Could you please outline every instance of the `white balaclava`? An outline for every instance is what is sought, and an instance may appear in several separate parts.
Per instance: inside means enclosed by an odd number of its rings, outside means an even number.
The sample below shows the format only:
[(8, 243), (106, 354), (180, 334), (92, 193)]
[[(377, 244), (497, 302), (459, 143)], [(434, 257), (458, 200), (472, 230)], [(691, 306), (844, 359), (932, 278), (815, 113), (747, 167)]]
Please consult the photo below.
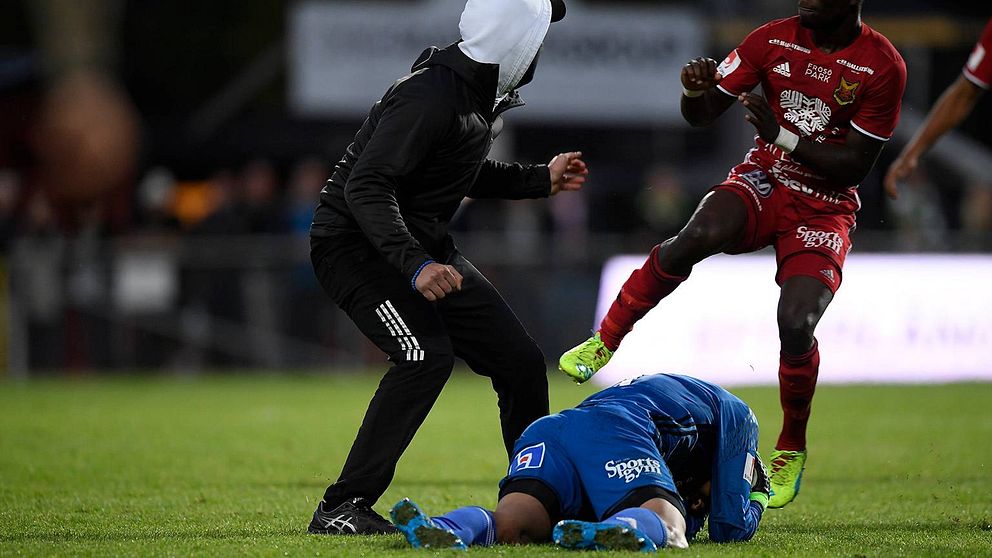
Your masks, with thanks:
[(459, 27), (462, 39), (459, 45), (462, 52), (475, 61), (499, 65), (499, 77), (497, 99), (503, 98), (517, 86), (529, 68), (542, 44), (550, 26), (552, 9), (550, 0), (468, 0), (461, 16)]

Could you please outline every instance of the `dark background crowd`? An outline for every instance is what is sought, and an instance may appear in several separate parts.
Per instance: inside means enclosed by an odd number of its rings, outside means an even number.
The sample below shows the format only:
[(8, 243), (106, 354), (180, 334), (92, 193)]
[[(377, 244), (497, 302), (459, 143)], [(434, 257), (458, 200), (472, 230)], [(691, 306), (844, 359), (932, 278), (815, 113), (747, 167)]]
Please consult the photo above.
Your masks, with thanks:
[[(295, 112), (288, 99), (287, 28), (292, 2), (178, 2), (162, 0), (2, 0), (0, 23), (0, 244), (4, 300), (3, 357), (7, 371), (172, 368), (187, 372), (219, 367), (360, 367), (379, 356), (320, 292), (308, 264), (307, 235), (316, 196), (365, 114), (317, 116)], [(549, 355), (582, 337), (591, 324), (601, 263), (612, 254), (643, 251), (678, 230), (714, 177), (740, 159), (751, 139), (743, 123), (725, 119), (717, 126), (696, 131), (685, 125), (512, 122), (496, 149), (506, 158), (536, 163), (561, 150), (581, 148), (593, 174), (582, 194), (540, 202), (466, 201), (453, 227), (456, 240), (510, 300)], [(907, 184), (896, 203), (883, 196), (880, 177), (937, 96), (957, 75), (992, 11), (986, 2), (869, 0), (864, 8), (869, 22), (882, 28), (908, 59), (910, 82), (901, 129), (860, 191), (864, 203), (854, 240), (859, 251), (950, 252), (992, 251), (992, 176), (961, 169), (992, 156), (992, 103), (986, 98), (950, 141), (965, 148), (936, 152)], [(758, 23), (794, 12), (792, 0), (685, 2), (625, 2), (688, 9), (703, 15), (708, 30), (706, 55), (721, 57)], [(383, 88), (397, 76), (381, 75)]]

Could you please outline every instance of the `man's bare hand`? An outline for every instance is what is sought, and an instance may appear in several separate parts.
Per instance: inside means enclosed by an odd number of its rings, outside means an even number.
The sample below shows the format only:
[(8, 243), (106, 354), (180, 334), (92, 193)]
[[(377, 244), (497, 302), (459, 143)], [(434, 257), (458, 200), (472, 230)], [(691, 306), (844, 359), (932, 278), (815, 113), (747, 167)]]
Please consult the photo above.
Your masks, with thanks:
[(753, 93), (747, 93), (739, 96), (738, 100), (746, 109), (745, 119), (754, 126), (759, 136), (767, 143), (772, 143), (776, 140), (781, 128), (771, 108), (764, 97)]
[(589, 172), (587, 166), (581, 158), (582, 152), (567, 152), (555, 156), (548, 164), (550, 172), (551, 186), (550, 195), (555, 195), (561, 191), (575, 191), (581, 189)]
[(898, 184), (914, 174), (918, 166), (918, 158), (910, 155), (901, 154), (892, 164), (889, 168), (884, 179), (883, 184), (884, 190), (890, 199), (898, 199), (899, 195)]
[(416, 280), (416, 289), (429, 301), (433, 302), (441, 299), (453, 292), (461, 289), (463, 278), (453, 266), (436, 263), (430, 263), (422, 269)]
[(710, 58), (698, 58), (691, 61), (682, 68), (681, 75), (682, 86), (686, 89), (692, 91), (706, 91), (716, 86), (724, 77), (717, 70), (718, 66), (716, 61)]

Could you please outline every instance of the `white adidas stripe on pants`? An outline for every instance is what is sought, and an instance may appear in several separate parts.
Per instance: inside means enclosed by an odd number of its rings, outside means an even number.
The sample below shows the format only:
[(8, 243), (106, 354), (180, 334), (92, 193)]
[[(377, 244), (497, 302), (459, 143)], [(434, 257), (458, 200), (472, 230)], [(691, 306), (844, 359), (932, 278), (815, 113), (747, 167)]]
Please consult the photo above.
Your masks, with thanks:
[(424, 361), (426, 352), (422, 350), (417, 339), (405, 323), (390, 301), (387, 300), (376, 309), (376, 314), (387, 328), (391, 335), (398, 340), (402, 350), (405, 350), (406, 360), (413, 362)]

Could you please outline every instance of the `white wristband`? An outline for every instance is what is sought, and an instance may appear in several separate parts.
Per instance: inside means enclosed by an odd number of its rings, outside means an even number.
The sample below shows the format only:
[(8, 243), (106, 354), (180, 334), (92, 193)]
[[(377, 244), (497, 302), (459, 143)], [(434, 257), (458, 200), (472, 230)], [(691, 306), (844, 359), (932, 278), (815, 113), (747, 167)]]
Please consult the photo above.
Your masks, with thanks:
[(773, 143), (780, 148), (786, 153), (789, 154), (795, 150), (799, 142), (800, 138), (798, 135), (783, 127), (780, 127), (780, 131), (777, 137)]
[(686, 89), (683, 85), (683, 95), (688, 98), (696, 98), (704, 95), (705, 91), (695, 91)]

